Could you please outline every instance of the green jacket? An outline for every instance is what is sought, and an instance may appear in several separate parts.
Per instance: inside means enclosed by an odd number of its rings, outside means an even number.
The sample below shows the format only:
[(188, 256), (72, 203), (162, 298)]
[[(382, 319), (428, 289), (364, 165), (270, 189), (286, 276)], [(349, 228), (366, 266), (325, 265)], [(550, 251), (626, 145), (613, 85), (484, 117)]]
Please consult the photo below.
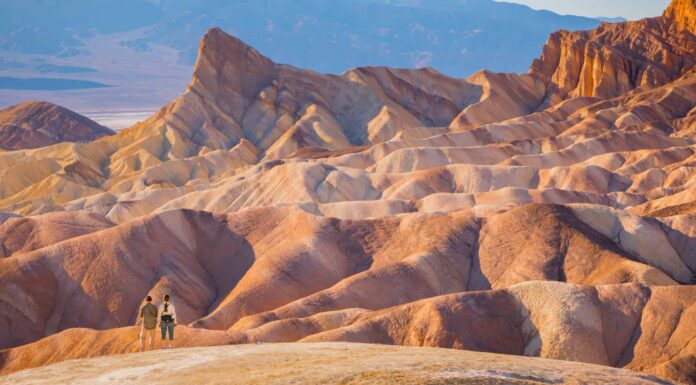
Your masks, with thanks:
[(142, 307), (140, 312), (140, 316), (143, 320), (143, 327), (147, 329), (155, 329), (157, 325), (157, 320), (158, 310), (156, 306), (150, 303), (148, 303)]

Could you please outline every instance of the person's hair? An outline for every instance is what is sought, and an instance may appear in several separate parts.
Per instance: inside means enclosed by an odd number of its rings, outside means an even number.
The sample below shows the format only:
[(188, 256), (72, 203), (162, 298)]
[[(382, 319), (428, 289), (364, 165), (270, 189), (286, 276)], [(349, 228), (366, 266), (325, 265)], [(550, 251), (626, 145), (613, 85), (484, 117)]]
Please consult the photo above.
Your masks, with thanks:
[(146, 302), (150, 302), (152, 301), (152, 297), (148, 295), (146, 298)]
[(168, 304), (167, 302), (169, 301), (170, 297), (167, 293), (165, 296), (164, 294), (164, 300), (165, 302), (164, 307), (164, 311), (167, 312), (168, 310)]

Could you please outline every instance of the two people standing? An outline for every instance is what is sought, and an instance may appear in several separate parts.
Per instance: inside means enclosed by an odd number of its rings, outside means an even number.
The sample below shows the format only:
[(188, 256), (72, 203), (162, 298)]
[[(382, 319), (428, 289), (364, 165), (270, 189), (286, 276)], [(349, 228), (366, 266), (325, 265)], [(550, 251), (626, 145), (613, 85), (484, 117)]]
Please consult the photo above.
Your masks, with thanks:
[(154, 349), (156, 329), (158, 322), (161, 330), (162, 344), (162, 349), (167, 348), (167, 340), (169, 343), (169, 349), (174, 348), (174, 329), (177, 324), (176, 312), (174, 306), (170, 301), (170, 296), (166, 294), (163, 298), (163, 302), (158, 308), (152, 304), (152, 297), (147, 295), (146, 304), (140, 309), (140, 317), (142, 320), (140, 336), (140, 351), (145, 351), (145, 341), (149, 339), (150, 350)]

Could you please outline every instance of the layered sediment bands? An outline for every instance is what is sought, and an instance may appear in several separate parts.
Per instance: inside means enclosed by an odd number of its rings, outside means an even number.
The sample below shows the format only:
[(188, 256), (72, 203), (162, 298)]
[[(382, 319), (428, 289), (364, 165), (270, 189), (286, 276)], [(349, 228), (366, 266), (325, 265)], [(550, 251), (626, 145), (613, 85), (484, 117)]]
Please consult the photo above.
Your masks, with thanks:
[[(393, 138), (408, 128), (421, 126), (432, 127), (447, 126), (464, 108), (478, 104), (489, 104), (487, 84), (475, 77), (469, 80), (452, 79), (431, 69), (407, 70), (372, 67), (355, 69), (338, 76), (326, 75), (273, 63), (249, 46), (217, 29), (212, 29), (203, 37), (192, 81), (184, 94), (144, 125), (151, 129), (158, 127), (176, 127), (179, 135), (189, 136), (197, 146), (181, 146), (181, 153), (171, 154), (178, 157), (191, 155), (204, 149), (225, 149), (245, 138), (264, 152), (266, 160), (287, 157), (300, 148), (312, 146), (334, 150), (351, 146), (385, 141)], [(528, 105), (529, 101), (499, 93), (498, 98), (511, 106), (496, 113), (491, 106), (488, 113), (480, 113), (474, 118), (478, 122), (488, 122), (520, 115), (529, 110), (518, 105)]]
[[(665, 231), (659, 226), (637, 234), (666, 240), (660, 258), (648, 254), (652, 246), (622, 235), (602, 234), (603, 227), (616, 228), (615, 220), (634, 221), (640, 218), (618, 219), (610, 212), (603, 214), (590, 206), (571, 209), (560, 206), (532, 205), (489, 216), (484, 221), (466, 212), (447, 214), (411, 214), (375, 220), (341, 220), (312, 215), (294, 207), (253, 210), (222, 216), (202, 212), (174, 210), (89, 233), (77, 233), (59, 243), (1, 259), (3, 292), (1, 314), (8, 327), (0, 340), (4, 347), (16, 346), (71, 327), (111, 328), (128, 325), (136, 320), (134, 310), (146, 294), (170, 293), (178, 298), (178, 311), (181, 322), (211, 329), (247, 330), (275, 320), (307, 317), (315, 314), (346, 309), (381, 309), (447, 293), (509, 287), (532, 279), (601, 285), (633, 282), (648, 285), (673, 285), (693, 278), (684, 260), (692, 261), (688, 250), (670, 247), (668, 240), (674, 230)], [(20, 232), (16, 233), (19, 240), (27, 238)], [(30, 282), (46, 282), (38, 286)]]
[[(696, 75), (692, 70), (696, 40), (692, 33), (692, 1), (675, 1), (663, 17), (601, 26), (595, 31), (554, 33), (542, 56), (527, 75), (478, 73), (466, 79), (451, 79), (431, 69), (412, 70), (365, 67), (330, 76), (273, 63), (251, 47), (215, 28), (204, 36), (193, 78), (185, 93), (148, 120), (112, 136), (85, 143), (62, 143), (37, 149), (0, 152), (0, 345), (4, 372), (69, 359), (135, 350), (132, 326), (144, 297), (173, 295), (188, 346), (256, 342), (343, 341), (442, 347), (578, 361), (643, 371), (682, 383), (695, 384), (694, 288), (696, 268)], [(74, 342), (75, 328), (89, 328), (90, 346)], [(41, 353), (50, 346), (62, 355)]]
[[(546, 194), (566, 196), (549, 203), (580, 202), (601, 203), (624, 208), (675, 195), (688, 187), (693, 130), (691, 122), (696, 78), (689, 74), (656, 88), (635, 91), (611, 99), (575, 98), (540, 111), (549, 87), (536, 76), (480, 73), (466, 80), (450, 79), (432, 70), (400, 70), (372, 67), (352, 70), (340, 76), (323, 75), (272, 63), (248, 46), (216, 29), (204, 37), (194, 78), (184, 94), (147, 121), (111, 137), (84, 144), (62, 144), (28, 152), (19, 151), (0, 154), (1, 173), (0, 210), (32, 215), (62, 209), (95, 211), (118, 223), (166, 207), (227, 211), (285, 203), (333, 204), (345, 201), (371, 201), (387, 196), (402, 200), (424, 200), (430, 187), (417, 194), (404, 194), (409, 172), (471, 164), (485, 173), (532, 173), (531, 179), (492, 184), (490, 189), (518, 188), (528, 190), (524, 195), (537, 195), (533, 190), (564, 190)], [(277, 183), (279, 174), (296, 174), (282, 183), (296, 185), (286, 194), (275, 194), (276, 185), (263, 198), (267, 176)], [(473, 194), (493, 192), (480, 187), (449, 191), (435, 190), (430, 193), (467, 193), (470, 197), (456, 196), (458, 203), (475, 200)], [(391, 203), (386, 214), (425, 206), (418, 204)], [(661, 161), (651, 169), (637, 159), (657, 156)], [(624, 156), (642, 166), (615, 168)], [(521, 198), (517, 192), (514, 202), (539, 202), (539, 197)], [(346, 180), (362, 180), (343, 192)], [(312, 212), (337, 212), (334, 208), (319, 207)], [(538, 169), (524, 171), (516, 167), (532, 167)]]
[[(692, 344), (683, 345), (680, 341), (694, 341), (696, 334), (691, 326), (696, 293), (692, 287), (651, 287), (635, 284), (588, 286), (536, 281), (515, 285), (505, 289), (444, 295), (382, 310), (347, 309), (340, 311), (318, 313), (310, 316), (273, 321), (258, 327), (230, 332), (183, 328), (180, 332), (180, 346), (206, 346), (245, 342), (353, 342), (453, 348), (473, 351), (520, 355), (623, 367), (673, 379), (682, 383), (693, 383), (689, 363), (694, 353)], [(124, 328), (105, 331), (72, 329), (19, 348), (2, 351), (3, 362), (2, 373), (10, 373), (20, 369), (40, 366), (66, 359), (130, 352), (136, 350), (137, 328)], [(62, 354), (47, 354), (48, 350)], [(665, 346), (657, 350), (653, 346)]]

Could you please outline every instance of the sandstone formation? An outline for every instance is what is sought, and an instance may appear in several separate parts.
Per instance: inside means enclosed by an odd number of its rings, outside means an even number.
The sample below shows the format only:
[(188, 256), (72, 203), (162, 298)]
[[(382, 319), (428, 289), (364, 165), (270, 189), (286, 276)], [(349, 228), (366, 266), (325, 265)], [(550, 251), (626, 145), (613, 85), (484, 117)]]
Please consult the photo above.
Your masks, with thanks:
[(62, 142), (88, 142), (104, 136), (113, 135), (113, 131), (79, 114), (48, 102), (29, 101), (0, 111), (0, 150), (11, 150), (28, 149), (46, 146)]
[(552, 34), (544, 48), (541, 58), (535, 61), (530, 71), (532, 75), (551, 85), (547, 105), (561, 98), (586, 97), (604, 98), (618, 96), (639, 87), (648, 88), (662, 85), (679, 77), (696, 64), (696, 18), (696, 6), (692, 0), (674, 0), (663, 16), (639, 21), (611, 24), (603, 23), (596, 30), (577, 32), (560, 31)]
[(685, 30), (693, 34), (696, 34), (696, 4), (691, 0), (674, 0), (666, 10), (664, 16), (675, 23), (678, 29)]
[[(36, 149), (0, 152), (0, 349), (0, 371), (9, 372), (75, 358), (133, 351), (137, 312), (145, 296), (173, 295), (186, 346), (238, 343), (336, 341), (439, 347), (548, 358), (626, 368), (687, 384), (696, 384), (696, 291), (696, 90), (694, 2), (675, 0), (663, 17), (601, 26), (595, 31), (554, 33), (540, 58), (525, 75), (480, 72), (466, 79), (451, 79), (431, 69), (356, 68), (340, 75), (325, 75), (274, 63), (242, 42), (214, 28), (203, 39), (193, 77), (185, 92), (149, 119), (114, 135), (86, 143), (61, 143)], [(74, 343), (81, 332), (90, 343)]]

